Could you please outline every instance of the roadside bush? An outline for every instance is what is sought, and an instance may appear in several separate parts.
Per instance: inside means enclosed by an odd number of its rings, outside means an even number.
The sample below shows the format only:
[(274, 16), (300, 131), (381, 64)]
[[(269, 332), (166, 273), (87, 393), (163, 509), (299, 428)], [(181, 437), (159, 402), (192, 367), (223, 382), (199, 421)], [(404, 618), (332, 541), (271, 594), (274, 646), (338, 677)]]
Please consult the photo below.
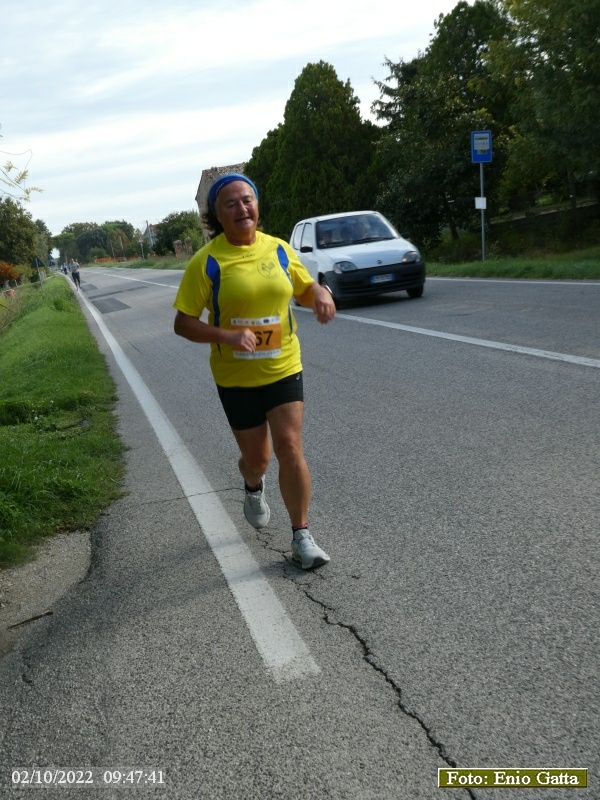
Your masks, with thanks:
[(481, 235), (469, 232), (461, 232), (459, 240), (452, 240), (448, 232), (444, 232), (441, 244), (429, 250), (424, 254), (426, 262), (430, 262), (445, 264), (454, 264), (477, 260), (481, 259)]
[(18, 281), (19, 273), (15, 267), (11, 264), (5, 261), (0, 261), (0, 286), (6, 282), (13, 281)]
[(106, 250), (100, 247), (92, 247), (88, 254), (87, 261), (93, 262), (97, 258), (105, 258), (110, 257)]

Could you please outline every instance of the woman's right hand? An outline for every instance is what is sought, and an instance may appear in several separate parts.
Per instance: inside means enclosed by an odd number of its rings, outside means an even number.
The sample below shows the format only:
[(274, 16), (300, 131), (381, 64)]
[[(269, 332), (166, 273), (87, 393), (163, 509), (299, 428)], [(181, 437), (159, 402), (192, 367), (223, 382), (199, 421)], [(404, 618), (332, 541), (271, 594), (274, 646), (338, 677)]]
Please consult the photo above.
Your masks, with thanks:
[(248, 352), (255, 352), (257, 343), (255, 334), (249, 328), (244, 328), (242, 329), (228, 332), (227, 343), (235, 349), (242, 350)]

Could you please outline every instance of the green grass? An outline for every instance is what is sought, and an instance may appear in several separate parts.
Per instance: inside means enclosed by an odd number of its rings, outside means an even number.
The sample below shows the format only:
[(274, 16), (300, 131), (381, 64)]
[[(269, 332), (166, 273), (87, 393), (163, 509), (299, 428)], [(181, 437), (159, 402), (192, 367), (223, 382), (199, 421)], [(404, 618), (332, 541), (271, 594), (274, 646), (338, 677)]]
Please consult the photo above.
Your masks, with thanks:
[(105, 267), (112, 268), (139, 269), (143, 268), (148, 269), (162, 269), (183, 270), (188, 262), (189, 258), (177, 258), (173, 256), (154, 257), (143, 259), (141, 258), (124, 262), (113, 261), (96, 264), (92, 263), (82, 265), (88, 268), (100, 268)]
[(116, 399), (115, 386), (70, 286), (65, 280), (57, 276), (35, 286), (20, 287), (11, 310), (0, 309), (0, 316), (11, 321), (0, 335), (0, 567), (22, 562), (33, 552), (36, 541), (53, 533), (89, 528), (108, 505), (121, 495), (124, 470), (124, 447), (117, 434), (114, 408)]
[(486, 278), (566, 280), (600, 280), (600, 245), (588, 249), (552, 255), (495, 258), (493, 254), (484, 261), (465, 261), (461, 263), (437, 263), (427, 260), (427, 273), (432, 276), (455, 277), (481, 277)]
[[(470, 235), (464, 237), (459, 248), (440, 248), (425, 256), (428, 275), (444, 277), (481, 277), (515, 279), (600, 280), (600, 245), (574, 251), (557, 254), (539, 254), (533, 251), (531, 255), (516, 257), (499, 257), (495, 255), (493, 245), (485, 261), (478, 260), (473, 255), (480, 247), (480, 238)], [(98, 267), (122, 266), (128, 268), (167, 269), (180, 270), (185, 268), (187, 260), (170, 257), (158, 257), (121, 264), (117, 262), (98, 265)], [(460, 259), (461, 249), (464, 249), (466, 257)]]
[(5, 293), (0, 293), (0, 336), (18, 316), (22, 308), (24, 301), (24, 294), (19, 291), (11, 289), (12, 295)]

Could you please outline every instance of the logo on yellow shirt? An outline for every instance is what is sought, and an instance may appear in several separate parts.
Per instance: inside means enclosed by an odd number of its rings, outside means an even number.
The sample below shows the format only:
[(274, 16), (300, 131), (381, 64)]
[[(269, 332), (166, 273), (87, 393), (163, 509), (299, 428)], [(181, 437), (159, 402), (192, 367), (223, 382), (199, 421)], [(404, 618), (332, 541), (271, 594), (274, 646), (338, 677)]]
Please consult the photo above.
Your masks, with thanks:
[(268, 279), (272, 279), (277, 277), (279, 272), (281, 272), (281, 267), (273, 261), (270, 261), (269, 263), (263, 262), (258, 266), (258, 270), (260, 274), (264, 277)]

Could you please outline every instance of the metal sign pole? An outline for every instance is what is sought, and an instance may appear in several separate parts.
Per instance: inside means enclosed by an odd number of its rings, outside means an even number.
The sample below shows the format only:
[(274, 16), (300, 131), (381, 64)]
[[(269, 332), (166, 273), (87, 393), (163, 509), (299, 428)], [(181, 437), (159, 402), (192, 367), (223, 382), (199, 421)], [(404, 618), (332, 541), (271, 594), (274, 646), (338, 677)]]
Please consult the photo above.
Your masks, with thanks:
[(491, 131), (471, 131), (471, 159), (472, 163), (478, 163), (480, 167), (480, 197), (475, 199), (475, 207), (480, 209), (481, 213), (482, 247), (482, 260), (485, 261), (485, 218), (486, 200), (484, 192), (484, 179), (483, 164), (492, 162), (492, 136)]
[[(485, 261), (485, 210), (482, 206), (481, 211), (481, 225), (482, 247), (482, 261)], [(485, 197), (484, 190), (484, 176), (483, 163), (480, 163), (480, 196), (481, 198)]]

